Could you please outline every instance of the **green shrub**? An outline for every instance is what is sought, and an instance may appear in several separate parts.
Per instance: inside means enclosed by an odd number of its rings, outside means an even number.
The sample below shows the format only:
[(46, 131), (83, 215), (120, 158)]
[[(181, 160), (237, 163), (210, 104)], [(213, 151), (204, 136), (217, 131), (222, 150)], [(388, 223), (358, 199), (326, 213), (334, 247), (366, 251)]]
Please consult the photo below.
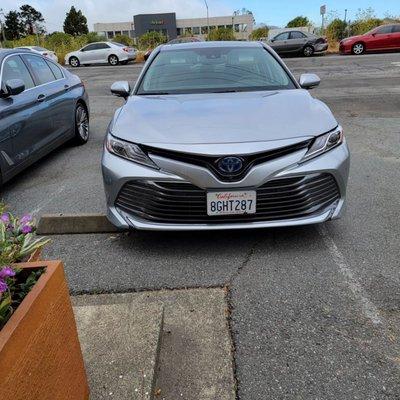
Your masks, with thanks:
[(352, 35), (361, 35), (383, 24), (383, 20), (378, 18), (368, 18), (370, 19), (361, 20), (357, 20), (353, 22), (350, 26), (350, 31)]
[(345, 33), (347, 25), (344, 21), (338, 18), (337, 18), (328, 24), (328, 25), (325, 32), (329, 42), (340, 41), (345, 35)]
[(208, 41), (230, 41), (235, 40), (235, 37), (232, 29), (228, 28), (218, 28), (210, 31), (207, 38)]
[(262, 27), (260, 27), (256, 29), (254, 29), (250, 36), (250, 39), (253, 40), (260, 40), (264, 38), (268, 38), (269, 28), (266, 26)]
[(160, 32), (153, 31), (151, 32), (146, 33), (139, 38), (139, 48), (141, 49), (154, 48), (161, 44), (166, 43), (167, 39), (167, 37)]
[(119, 43), (123, 44), (127, 46), (132, 46), (133, 44), (133, 39), (126, 35), (116, 35), (113, 39), (113, 41)]

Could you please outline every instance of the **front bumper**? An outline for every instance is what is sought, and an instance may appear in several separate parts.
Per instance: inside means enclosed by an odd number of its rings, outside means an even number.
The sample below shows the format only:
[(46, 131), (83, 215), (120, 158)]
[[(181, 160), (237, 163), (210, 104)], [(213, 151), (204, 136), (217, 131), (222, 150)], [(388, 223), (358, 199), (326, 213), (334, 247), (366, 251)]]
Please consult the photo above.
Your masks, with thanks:
[(352, 46), (350, 44), (346, 45), (347, 44), (340, 43), (339, 46), (339, 50), (340, 54), (351, 54), (352, 52)]
[[(133, 163), (104, 151), (102, 161), (102, 170), (107, 203), (107, 214), (110, 221), (117, 227), (121, 229), (130, 229), (176, 231), (205, 230), (244, 229), (291, 226), (306, 225), (320, 223), (341, 217), (346, 197), (346, 189), (349, 171), (350, 159), (349, 151), (346, 143), (328, 152), (305, 163), (299, 164), (299, 161), (305, 153), (301, 151), (258, 166), (252, 169), (242, 181), (229, 183), (218, 181), (209, 170), (175, 161), (157, 159), (157, 164), (163, 169), (157, 170)], [(118, 208), (115, 204), (121, 190), (127, 182), (138, 180), (151, 180), (171, 182), (189, 182), (200, 188), (207, 189), (235, 190), (246, 188), (256, 188), (274, 179), (289, 178), (314, 174), (323, 173), (332, 175), (337, 185), (339, 193), (339, 199), (327, 208), (304, 218), (296, 218), (272, 221), (238, 222), (214, 223), (210, 222), (202, 223), (164, 223), (150, 221), (124, 211)]]
[(324, 52), (328, 50), (328, 45), (329, 47), (328, 43), (319, 43), (315, 45), (314, 46), (314, 50), (317, 54), (318, 53)]

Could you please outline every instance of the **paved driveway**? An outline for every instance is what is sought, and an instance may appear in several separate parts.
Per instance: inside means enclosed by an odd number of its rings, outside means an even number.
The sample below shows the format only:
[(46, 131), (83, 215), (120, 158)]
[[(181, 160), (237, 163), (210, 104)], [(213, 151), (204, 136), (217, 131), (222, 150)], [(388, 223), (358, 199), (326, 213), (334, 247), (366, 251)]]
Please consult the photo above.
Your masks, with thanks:
[[(306, 59), (285, 59), (294, 73), (315, 72), (322, 77), (322, 85), (312, 93), (329, 105), (343, 126), (352, 154), (347, 211), (343, 219), (321, 226), (241, 232), (196, 233), (188, 234), (135, 233), (116, 235), (80, 235), (55, 237), (47, 253), (47, 257), (61, 257), (65, 262), (71, 290), (75, 292), (118, 292), (166, 288), (230, 286), (229, 299), (231, 307), (231, 328), (236, 349), (235, 356), (239, 399), (400, 399), (400, 253), (399, 249), (400, 221), (399, 212), (400, 176), (400, 53), (354, 57), (329, 56)], [(3, 198), (18, 212), (103, 212), (104, 203), (99, 166), (101, 146), (109, 119), (122, 100), (109, 96), (109, 87), (114, 80), (123, 79), (135, 80), (141, 67), (137, 65), (78, 68), (75, 72), (86, 81), (91, 98), (92, 120), (92, 139), (88, 145), (80, 148), (64, 147), (6, 185)]]

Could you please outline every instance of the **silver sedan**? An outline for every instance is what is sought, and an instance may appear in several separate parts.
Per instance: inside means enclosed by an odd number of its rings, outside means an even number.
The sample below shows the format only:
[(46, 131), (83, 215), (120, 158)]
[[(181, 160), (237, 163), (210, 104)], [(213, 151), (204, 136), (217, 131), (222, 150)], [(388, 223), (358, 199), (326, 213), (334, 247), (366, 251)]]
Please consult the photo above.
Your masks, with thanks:
[(112, 94), (126, 98), (125, 104), (116, 111), (107, 131), (102, 161), (102, 167), (109, 219), (116, 227), (152, 230), (205, 230), (254, 228), (301, 225), (320, 223), (340, 217), (344, 206), (349, 169), (349, 151), (341, 128), (327, 106), (311, 96), (308, 90), (320, 84), (319, 78), (312, 74), (303, 74), (298, 82), (275, 52), (269, 47), (257, 42), (201, 42), (175, 45), (164, 45), (154, 50), (132, 91), (127, 82), (117, 82), (111, 87)]
[(65, 59), (65, 64), (74, 67), (78, 67), (81, 65), (108, 63), (114, 66), (120, 63), (125, 64), (136, 59), (136, 50), (132, 47), (127, 46), (123, 44), (112, 42), (98, 42), (89, 44), (77, 51), (66, 54)]

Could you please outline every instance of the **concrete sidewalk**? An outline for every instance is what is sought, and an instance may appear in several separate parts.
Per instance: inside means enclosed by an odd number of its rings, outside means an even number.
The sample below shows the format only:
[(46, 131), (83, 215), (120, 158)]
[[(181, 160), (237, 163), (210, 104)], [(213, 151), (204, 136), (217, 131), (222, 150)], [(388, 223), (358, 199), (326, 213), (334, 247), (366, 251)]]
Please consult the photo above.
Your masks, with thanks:
[(231, 349), (232, 345), (226, 317), (227, 306), (224, 289), (216, 289), (202, 289), (154, 291), (124, 294), (85, 295), (73, 297), (73, 303), (91, 391), (91, 400), (114, 398), (120, 400), (135, 399), (142, 400), (157, 399), (174, 400), (178, 399), (195, 400), (235, 400), (235, 385)]

